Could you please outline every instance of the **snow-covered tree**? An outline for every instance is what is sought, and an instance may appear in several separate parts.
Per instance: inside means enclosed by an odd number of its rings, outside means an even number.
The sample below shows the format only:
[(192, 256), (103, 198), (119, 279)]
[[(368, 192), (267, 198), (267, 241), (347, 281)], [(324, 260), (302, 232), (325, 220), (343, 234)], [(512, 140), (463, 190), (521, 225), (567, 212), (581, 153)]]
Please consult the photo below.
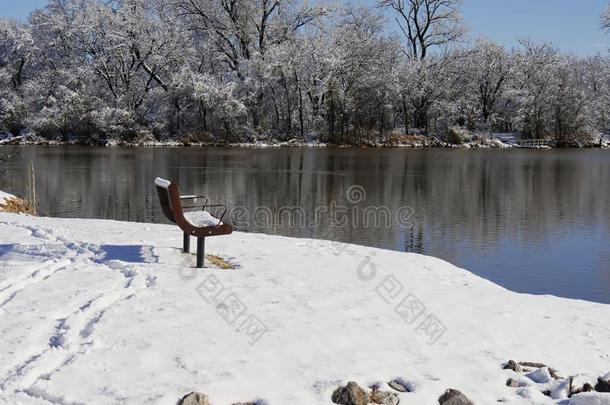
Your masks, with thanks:
[(473, 71), (473, 75), (468, 78), (474, 87), (477, 94), (477, 109), (480, 115), (481, 123), (486, 127), (490, 128), (496, 118), (498, 101), (505, 89), (510, 78), (512, 61), (505, 49), (501, 46), (487, 39), (481, 38), (476, 41), (471, 60)]
[(513, 96), (519, 106), (516, 119), (517, 126), (525, 136), (536, 139), (545, 138), (551, 133), (552, 123), (552, 109), (549, 101), (555, 88), (555, 80), (554, 69), (559, 60), (558, 50), (548, 43), (536, 43), (526, 39), (520, 41), (523, 48), (516, 56), (515, 62), (517, 66), (513, 91)]
[[(458, 0), (377, 0), (377, 7), (350, 7), (333, 1), (331, 7), (319, 1), (290, 0), (49, 0), (48, 5), (32, 14), (27, 23), (0, 20), (0, 132), (90, 142), (172, 139), (195, 140), (312, 139), (352, 143), (384, 141), (392, 131), (443, 136), (456, 125), (472, 132), (517, 131), (530, 138), (552, 137), (561, 142), (589, 139), (610, 130), (610, 58), (606, 55), (582, 57), (564, 55), (551, 45), (523, 41), (519, 50), (511, 52), (485, 38), (467, 42)], [(385, 10), (398, 22), (399, 32), (391, 34)]]
[(34, 44), (28, 26), (15, 22), (0, 20), (0, 131), (19, 132), (23, 127), (23, 122), (26, 112), (22, 89), (23, 85), (27, 80), (34, 62), (32, 58)]

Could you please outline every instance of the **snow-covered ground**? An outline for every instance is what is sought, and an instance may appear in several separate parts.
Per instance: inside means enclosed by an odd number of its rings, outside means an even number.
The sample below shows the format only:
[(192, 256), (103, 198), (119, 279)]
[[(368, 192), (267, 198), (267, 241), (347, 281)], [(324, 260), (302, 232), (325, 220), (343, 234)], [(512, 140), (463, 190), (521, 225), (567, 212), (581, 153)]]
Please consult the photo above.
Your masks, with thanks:
[[(504, 402), (521, 404), (570, 403), (553, 400), (539, 393), (553, 383), (538, 383), (501, 367), (508, 360), (543, 362), (555, 368), (562, 377), (586, 372), (594, 378), (610, 372), (610, 306), (547, 296), (516, 294), (436, 258), (329, 242), (240, 233), (207, 239), (207, 253), (221, 256), (239, 267), (233, 270), (193, 269), (194, 257), (181, 254), (182, 235), (175, 226), (84, 220), (40, 218), (0, 213), (0, 403), (7, 404), (147, 404), (171, 404), (190, 391), (206, 392), (214, 405), (261, 399), (270, 405), (305, 404), (330, 404), (331, 393), (340, 384), (353, 379), (363, 386), (400, 377), (414, 392), (399, 394), (401, 404), (434, 404), (447, 387), (460, 390), (477, 404)], [(594, 394), (595, 400), (573, 397), (572, 404), (609, 403), (606, 394)], [(507, 378), (514, 378), (531, 387), (507, 388)], [(531, 378), (544, 380), (547, 376), (541, 373)]]

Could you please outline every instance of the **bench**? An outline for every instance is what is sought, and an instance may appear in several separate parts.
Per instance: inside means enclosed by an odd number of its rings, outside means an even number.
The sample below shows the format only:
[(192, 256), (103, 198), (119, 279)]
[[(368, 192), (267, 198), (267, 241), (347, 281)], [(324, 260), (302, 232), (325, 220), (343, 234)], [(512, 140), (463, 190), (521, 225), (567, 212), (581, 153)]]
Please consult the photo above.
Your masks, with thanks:
[[(193, 195), (181, 196), (178, 185), (167, 180), (157, 177), (155, 183), (159, 197), (161, 208), (167, 219), (176, 224), (183, 232), (183, 252), (190, 253), (190, 237), (193, 236), (197, 238), (197, 268), (204, 268), (205, 246), (205, 238), (210, 236), (227, 235), (233, 233), (233, 227), (223, 221), (227, 208), (224, 204), (209, 204), (208, 199), (204, 196), (197, 196)], [(219, 219), (206, 210), (208, 208), (216, 208), (223, 207), (224, 209)]]

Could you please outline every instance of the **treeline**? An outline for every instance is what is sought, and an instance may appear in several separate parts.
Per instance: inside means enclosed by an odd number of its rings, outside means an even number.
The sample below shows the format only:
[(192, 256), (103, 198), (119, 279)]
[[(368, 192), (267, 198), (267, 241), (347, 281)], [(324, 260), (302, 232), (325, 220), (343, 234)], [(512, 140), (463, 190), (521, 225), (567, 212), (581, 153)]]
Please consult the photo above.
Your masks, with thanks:
[(386, 142), (391, 137), (413, 134), (432, 135), (450, 140), (461, 133), (519, 132), (523, 138), (555, 140), (560, 143), (595, 142), (601, 134), (610, 132), (610, 58), (608, 54), (584, 57), (560, 53), (552, 44), (521, 40), (518, 48), (509, 50), (483, 37), (469, 42), (458, 0), (379, 0), (376, 8), (353, 7), (285, 0), (51, 0), (48, 6), (31, 14), (27, 23), (0, 20), (0, 133), (96, 143), (116, 140), (131, 142), (144, 140), (237, 141), (302, 139), (341, 143)]

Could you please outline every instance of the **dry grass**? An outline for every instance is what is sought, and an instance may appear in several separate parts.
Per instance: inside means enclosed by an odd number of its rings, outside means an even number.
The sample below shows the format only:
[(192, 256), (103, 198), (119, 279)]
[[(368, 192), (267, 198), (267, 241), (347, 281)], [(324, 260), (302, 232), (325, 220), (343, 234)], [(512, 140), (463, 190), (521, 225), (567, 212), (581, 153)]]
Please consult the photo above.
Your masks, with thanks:
[(209, 133), (205, 132), (190, 132), (181, 136), (178, 140), (186, 146), (203, 144), (207, 144), (213, 142), (214, 138)]
[(225, 270), (235, 269), (236, 267), (235, 265), (227, 261), (221, 257), (216, 255), (206, 255), (207, 260), (214, 265), (219, 268)]
[(23, 213), (33, 215), (37, 214), (34, 207), (26, 201), (22, 199), (14, 197), (4, 201), (4, 203), (0, 203), (0, 211), (12, 213)]
[(426, 137), (419, 135), (404, 135), (396, 133), (392, 133), (388, 139), (388, 144), (393, 145), (408, 145), (425, 142), (427, 140)]

